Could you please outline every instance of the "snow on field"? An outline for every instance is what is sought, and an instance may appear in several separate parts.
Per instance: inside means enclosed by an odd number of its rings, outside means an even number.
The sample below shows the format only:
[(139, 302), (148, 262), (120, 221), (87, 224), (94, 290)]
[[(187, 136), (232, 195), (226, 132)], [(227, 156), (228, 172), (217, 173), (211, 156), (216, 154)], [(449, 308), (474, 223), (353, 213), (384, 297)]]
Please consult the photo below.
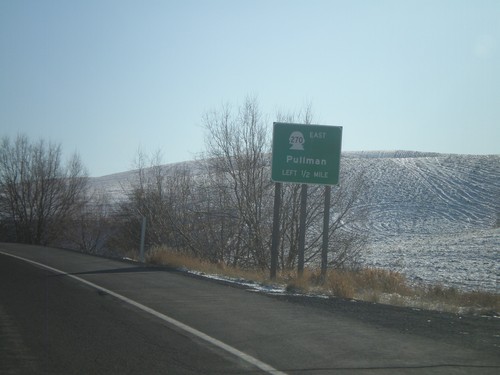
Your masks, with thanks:
[[(343, 154), (342, 167), (349, 173), (364, 173), (368, 187), (357, 203), (356, 208), (367, 210), (366, 220), (352, 225), (349, 229), (368, 234), (370, 247), (364, 257), (364, 264), (404, 272), (411, 281), (439, 283), (464, 289), (478, 289), (499, 292), (500, 266), (500, 155), (454, 155), (400, 151), (379, 151), (375, 152), (349, 152)], [(92, 179), (95, 186), (111, 193), (116, 200), (122, 197), (134, 173), (126, 172)], [(194, 168), (196, 164), (189, 162), (182, 165)]]
[(350, 229), (369, 233), (370, 251), (364, 258), (365, 264), (400, 271), (406, 274), (411, 280), (436, 283), (466, 289), (481, 289), (497, 292), (500, 272), (500, 155), (484, 156), (427, 154), (410, 153), (397, 155), (388, 153), (381, 155), (352, 153), (343, 160), (354, 169), (360, 168), (365, 172), (369, 188), (357, 204), (368, 211), (367, 221)]

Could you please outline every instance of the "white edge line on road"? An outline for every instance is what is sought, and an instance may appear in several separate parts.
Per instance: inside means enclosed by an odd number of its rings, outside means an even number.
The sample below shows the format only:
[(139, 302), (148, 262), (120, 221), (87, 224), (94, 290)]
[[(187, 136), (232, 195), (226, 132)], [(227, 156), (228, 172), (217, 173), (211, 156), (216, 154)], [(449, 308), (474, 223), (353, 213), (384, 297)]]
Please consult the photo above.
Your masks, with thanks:
[(38, 262), (5, 252), (0, 250), (0, 254), (12, 257), (21, 260), (62, 275), (67, 276), (96, 289), (106, 293), (120, 300), (146, 312), (168, 323), (193, 335), (223, 350), (248, 363), (272, 375), (286, 375), (286, 373), (282, 372), (263, 362), (227, 344), (179, 321), (128, 298), (98, 285), (66, 272)]

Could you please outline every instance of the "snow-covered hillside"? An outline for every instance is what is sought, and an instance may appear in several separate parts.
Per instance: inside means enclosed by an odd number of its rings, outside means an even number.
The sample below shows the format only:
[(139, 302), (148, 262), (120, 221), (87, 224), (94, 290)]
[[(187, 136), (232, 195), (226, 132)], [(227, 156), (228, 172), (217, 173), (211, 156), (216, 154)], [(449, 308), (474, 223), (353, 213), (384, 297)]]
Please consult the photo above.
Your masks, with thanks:
[(343, 161), (354, 168), (363, 170), (370, 187), (360, 203), (368, 207), (370, 214), (370, 232), (385, 238), (392, 235), (411, 234), (429, 234), (447, 232), (456, 232), (471, 229), (478, 229), (492, 228), (496, 223), (497, 217), (500, 213), (500, 156), (480, 156), (448, 155), (405, 157), (361, 158), (354, 155), (347, 155)]
[(370, 238), (370, 252), (364, 257), (367, 264), (402, 271), (412, 279), (439, 283), (469, 289), (479, 288), (497, 292), (500, 273), (500, 155), (485, 156), (428, 154), (401, 152), (387, 153), (351, 153), (343, 156), (346, 167), (363, 170), (370, 187), (358, 204), (368, 210), (368, 221), (352, 229), (367, 232)]
[[(112, 201), (118, 201), (124, 198), (128, 189), (130, 189), (131, 185), (138, 179), (138, 170), (131, 170), (123, 172), (97, 177), (90, 178), (90, 184), (92, 189), (108, 193)], [(162, 167), (165, 171), (167, 175), (177, 168), (187, 168), (195, 173), (199, 173), (198, 168), (199, 163), (195, 161), (185, 161), (187, 162), (182, 162), (164, 165)]]
[[(366, 221), (353, 225), (350, 229), (368, 234), (370, 243), (369, 250), (363, 259), (366, 264), (404, 272), (411, 280), (438, 283), (468, 289), (485, 289), (497, 293), (500, 274), (500, 155), (479, 156), (475, 155), (454, 155), (400, 151), (379, 151), (375, 152), (343, 152), (342, 167), (348, 172), (363, 173), (369, 186), (356, 204), (368, 213)], [(126, 172), (92, 179), (93, 185), (109, 192), (116, 198), (122, 197), (124, 190), (134, 178), (134, 172)], [(195, 168), (196, 162), (178, 163), (178, 165)]]

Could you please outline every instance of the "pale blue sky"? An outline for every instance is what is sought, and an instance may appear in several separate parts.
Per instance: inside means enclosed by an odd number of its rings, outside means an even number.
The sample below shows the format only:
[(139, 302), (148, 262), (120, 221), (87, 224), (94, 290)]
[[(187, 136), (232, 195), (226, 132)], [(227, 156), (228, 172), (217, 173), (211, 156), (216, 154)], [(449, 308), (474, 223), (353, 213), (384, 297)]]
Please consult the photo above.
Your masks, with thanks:
[(205, 112), (226, 102), (240, 104), (248, 94), (257, 96), (264, 112), (269, 113), (269, 128), (277, 111), (296, 111), (311, 102), (316, 123), (343, 126), (343, 151), (405, 150), (476, 154), (500, 154), (500, 1), (468, 0), (395, 1), (245, 0), (176, 1), (72, 0), (0, 1), (0, 136), (25, 133), (34, 139), (42, 138), (62, 144), (67, 155), (77, 150), (93, 177), (128, 170), (139, 147), (147, 152), (162, 149), (165, 162), (192, 160), (203, 148), (202, 116)]

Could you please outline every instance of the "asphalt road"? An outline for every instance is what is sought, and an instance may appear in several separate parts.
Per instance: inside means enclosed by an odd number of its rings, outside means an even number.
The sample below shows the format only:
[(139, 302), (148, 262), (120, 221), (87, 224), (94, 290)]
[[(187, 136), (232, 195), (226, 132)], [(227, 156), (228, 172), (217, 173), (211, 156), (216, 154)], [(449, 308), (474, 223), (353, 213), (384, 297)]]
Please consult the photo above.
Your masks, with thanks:
[[(63, 250), (24, 245), (0, 244), (0, 374), (261, 374), (496, 374), (500, 372), (500, 319), (492, 317), (465, 317), (332, 299), (317, 299), (295, 296), (268, 296), (220, 283), (201, 279), (179, 272), (91, 256)], [(5, 253), (40, 263), (34, 265)], [(53, 269), (42, 268), (41, 263)]]

